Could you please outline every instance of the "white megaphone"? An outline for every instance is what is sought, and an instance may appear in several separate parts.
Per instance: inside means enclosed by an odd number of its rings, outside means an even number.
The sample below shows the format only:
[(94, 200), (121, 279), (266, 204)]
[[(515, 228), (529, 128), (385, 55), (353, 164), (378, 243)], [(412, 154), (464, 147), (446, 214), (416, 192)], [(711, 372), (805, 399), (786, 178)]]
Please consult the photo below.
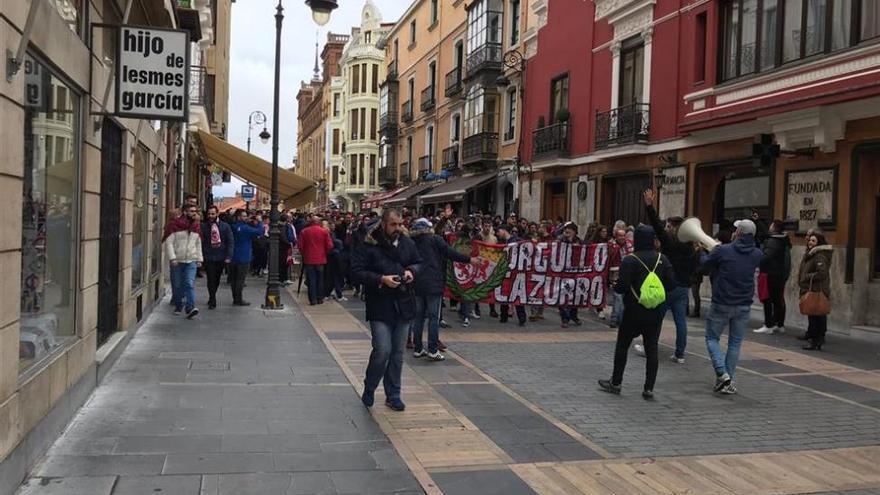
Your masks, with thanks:
[(721, 243), (708, 235), (702, 230), (701, 221), (697, 217), (692, 217), (685, 220), (678, 229), (678, 237), (680, 242), (695, 242), (703, 246), (706, 251), (711, 251)]

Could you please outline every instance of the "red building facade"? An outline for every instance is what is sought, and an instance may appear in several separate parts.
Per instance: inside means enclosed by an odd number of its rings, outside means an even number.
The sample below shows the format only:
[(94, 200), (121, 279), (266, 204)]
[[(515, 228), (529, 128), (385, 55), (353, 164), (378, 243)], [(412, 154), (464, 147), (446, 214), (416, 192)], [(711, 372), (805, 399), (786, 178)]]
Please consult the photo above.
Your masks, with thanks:
[[(783, 219), (796, 244), (795, 261), (800, 259), (805, 231), (820, 227), (835, 247), (833, 289), (838, 296), (829, 322), (832, 329), (879, 339), (880, 317), (880, 161), (880, 1), (871, 0), (556, 0), (534, 3), (543, 22), (527, 51), (527, 79), (523, 118), (527, 136), (520, 179), (522, 214), (530, 218), (570, 218), (583, 229), (593, 222), (609, 224), (620, 218), (633, 226), (645, 219), (640, 194), (646, 187), (656, 190), (662, 215), (697, 216), (711, 233), (755, 212), (763, 219)], [(790, 316), (798, 320), (794, 279), (789, 286)]]

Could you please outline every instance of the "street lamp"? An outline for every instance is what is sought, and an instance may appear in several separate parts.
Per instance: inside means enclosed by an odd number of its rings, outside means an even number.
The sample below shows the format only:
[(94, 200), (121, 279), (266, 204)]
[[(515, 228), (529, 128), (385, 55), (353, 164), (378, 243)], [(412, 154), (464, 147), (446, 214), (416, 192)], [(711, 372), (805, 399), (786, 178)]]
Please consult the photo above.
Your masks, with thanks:
[[(281, 50), (281, 37), (283, 18), (283, 11), (282, 0), (278, 0), (275, 17), (276, 25), (273, 114), (271, 196), (270, 203), (269, 272), (263, 308), (277, 310), (284, 307), (281, 302), (279, 274), (279, 241), (281, 234), (278, 208), (280, 200), (278, 191), (279, 171), (278, 155), (279, 151), (279, 125)], [(324, 25), (329, 21), (330, 13), (338, 6), (336, 0), (306, 0), (306, 5), (310, 7), (313, 13), (313, 20), (320, 25)]]
[[(520, 76), (520, 84), (518, 93), (519, 99), (519, 105), (521, 118), (519, 124), (519, 135), (515, 168), (517, 172), (517, 183), (523, 167), (522, 152), (525, 109), (526, 61), (523, 53), (516, 49), (512, 49), (505, 53), (503, 57), (503, 62), (504, 66)], [(502, 90), (510, 86), (511, 82), (509, 78), (503, 73), (496, 78), (495, 83)], [(531, 196), (532, 190), (532, 171), (531, 164), (528, 165), (529, 181), (529, 193)]]
[(251, 133), (254, 127), (263, 126), (263, 129), (258, 136), (263, 144), (267, 144), (271, 135), (269, 134), (265, 125), (267, 118), (265, 114), (261, 111), (258, 110), (251, 113), (248, 120), (248, 129), (247, 150), (250, 154), (251, 148)]

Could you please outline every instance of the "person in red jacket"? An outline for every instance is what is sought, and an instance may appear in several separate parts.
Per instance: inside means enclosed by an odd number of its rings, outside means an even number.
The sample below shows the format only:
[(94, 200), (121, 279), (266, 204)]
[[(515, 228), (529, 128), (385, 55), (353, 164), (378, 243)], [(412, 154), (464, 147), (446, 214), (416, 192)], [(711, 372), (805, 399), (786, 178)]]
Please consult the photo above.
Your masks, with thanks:
[(301, 253), (304, 267), (304, 272), (307, 278), (309, 301), (310, 305), (323, 304), (323, 274), (328, 254), (333, 250), (333, 241), (328, 231), (321, 226), (321, 217), (314, 215), (309, 217), (309, 224), (298, 236), (298, 246)]

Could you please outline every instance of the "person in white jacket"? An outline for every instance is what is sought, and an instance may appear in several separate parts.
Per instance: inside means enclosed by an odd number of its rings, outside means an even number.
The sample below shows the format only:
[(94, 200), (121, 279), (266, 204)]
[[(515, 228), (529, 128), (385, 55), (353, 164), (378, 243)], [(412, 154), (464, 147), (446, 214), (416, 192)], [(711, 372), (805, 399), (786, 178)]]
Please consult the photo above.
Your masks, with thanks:
[(195, 292), (194, 288), (196, 272), (201, 265), (203, 260), (199, 214), (194, 206), (185, 204), (181, 216), (169, 222), (165, 230), (164, 249), (170, 263), (172, 272), (171, 283), (179, 285), (173, 288), (172, 295), (175, 314), (180, 314), (183, 309), (188, 320), (198, 315), (199, 311), (195, 306)]

